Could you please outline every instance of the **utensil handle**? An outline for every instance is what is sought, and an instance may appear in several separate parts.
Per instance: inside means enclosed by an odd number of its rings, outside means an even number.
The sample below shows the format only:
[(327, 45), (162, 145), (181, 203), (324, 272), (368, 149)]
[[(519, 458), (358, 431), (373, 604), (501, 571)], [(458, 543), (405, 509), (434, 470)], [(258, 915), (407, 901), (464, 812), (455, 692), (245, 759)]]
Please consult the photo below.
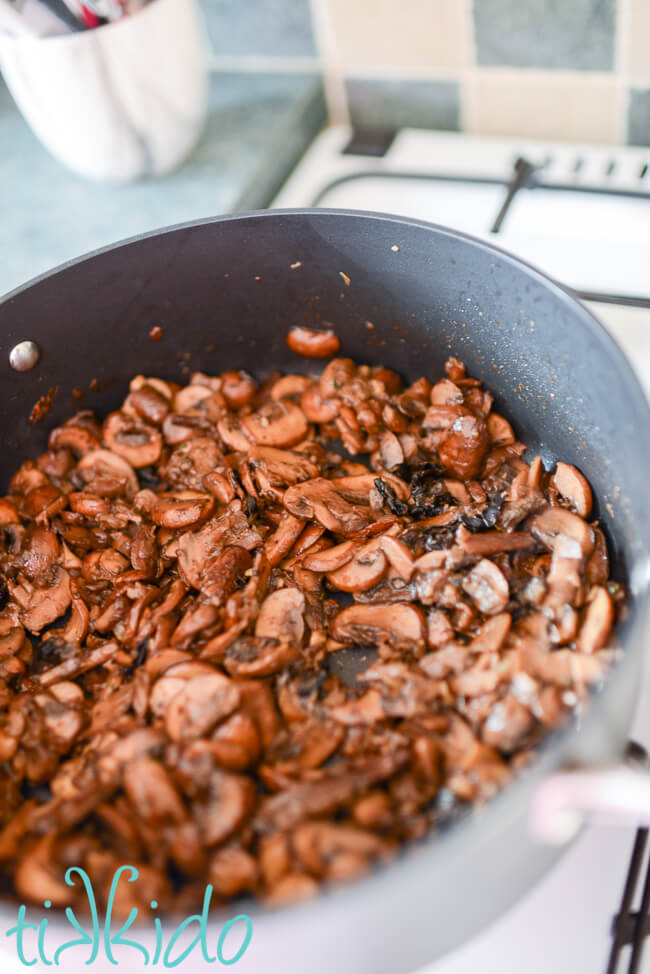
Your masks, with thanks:
[(529, 826), (532, 836), (539, 841), (551, 844), (564, 844), (586, 823), (641, 827), (650, 827), (650, 771), (646, 761), (640, 764), (637, 750), (633, 756), (616, 764), (600, 768), (571, 770), (555, 773), (544, 780), (536, 792), (529, 810)]

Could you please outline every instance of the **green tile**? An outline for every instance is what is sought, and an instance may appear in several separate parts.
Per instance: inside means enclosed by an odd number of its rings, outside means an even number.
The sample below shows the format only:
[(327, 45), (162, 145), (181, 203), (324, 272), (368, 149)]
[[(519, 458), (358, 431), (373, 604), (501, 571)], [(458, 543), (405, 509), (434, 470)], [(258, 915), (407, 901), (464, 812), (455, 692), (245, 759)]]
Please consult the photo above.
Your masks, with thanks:
[(395, 129), (403, 127), (431, 128), (456, 131), (459, 127), (459, 85), (455, 82), (408, 80), (381, 80), (357, 78), (348, 78), (345, 83), (352, 125), (358, 128), (377, 129)]
[(612, 70), (614, 61), (616, 10), (616, 0), (474, 0), (474, 22), (478, 64), (486, 66), (513, 66), (535, 68), (593, 70)]

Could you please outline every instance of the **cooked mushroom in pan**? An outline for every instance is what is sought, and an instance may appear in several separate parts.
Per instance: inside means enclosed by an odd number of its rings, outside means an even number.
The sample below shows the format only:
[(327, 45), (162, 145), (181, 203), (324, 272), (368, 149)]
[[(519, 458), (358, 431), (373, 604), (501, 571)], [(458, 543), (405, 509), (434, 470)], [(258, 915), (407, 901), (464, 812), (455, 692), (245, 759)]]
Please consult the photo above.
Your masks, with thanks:
[[(271, 375), (260, 383), (244, 372), (193, 375), (188, 386), (137, 375), (121, 408), (102, 421), (83, 411), (50, 434), (48, 452), (18, 469), (0, 506), (0, 862), (6, 888), (25, 900), (69, 906), (76, 891), (63, 882), (68, 865), (84, 866), (101, 897), (119, 864), (137, 864), (144, 882), (122, 890), (121, 913), (155, 898), (164, 910), (198, 906), (209, 881), (221, 901), (251, 893), (271, 905), (314, 894), (322, 883), (352, 878), (493, 795), (531, 758), (541, 737), (583, 705), (590, 688), (601, 682), (616, 654), (612, 633), (625, 593), (609, 576), (607, 547), (584, 474), (565, 461), (548, 471), (538, 456), (528, 462), (509, 422), (493, 410), (493, 398), (456, 358), (448, 359), (445, 378), (405, 383), (392, 371), (336, 357), (317, 375)], [(290, 347), (310, 358), (336, 354), (337, 336), (300, 328), (289, 335)]]

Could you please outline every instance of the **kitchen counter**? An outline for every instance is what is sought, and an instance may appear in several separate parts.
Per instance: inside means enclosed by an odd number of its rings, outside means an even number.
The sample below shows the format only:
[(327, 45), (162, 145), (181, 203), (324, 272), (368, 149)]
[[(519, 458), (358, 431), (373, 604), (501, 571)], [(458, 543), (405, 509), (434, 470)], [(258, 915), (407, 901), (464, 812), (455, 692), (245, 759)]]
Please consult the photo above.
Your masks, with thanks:
[(227, 212), (258, 208), (268, 204), (326, 118), (320, 78), (305, 74), (212, 73), (211, 80), (209, 114), (203, 137), (183, 167), (166, 176), (120, 185), (92, 184), (67, 171), (42, 147), (21, 116), (0, 77), (0, 295), (67, 260), (119, 240), (160, 227)]

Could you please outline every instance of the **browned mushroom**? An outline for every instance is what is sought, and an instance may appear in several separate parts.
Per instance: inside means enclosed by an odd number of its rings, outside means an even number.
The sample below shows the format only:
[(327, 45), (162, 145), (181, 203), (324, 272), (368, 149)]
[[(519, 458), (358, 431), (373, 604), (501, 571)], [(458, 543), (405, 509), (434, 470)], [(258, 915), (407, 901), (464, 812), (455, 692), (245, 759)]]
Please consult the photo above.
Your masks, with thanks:
[(192, 526), (206, 520), (214, 508), (214, 500), (210, 495), (193, 490), (180, 490), (172, 493), (158, 495), (149, 512), (152, 521), (157, 525), (170, 528), (174, 530)]
[(499, 613), (486, 620), (480, 627), (470, 642), (469, 647), (473, 652), (482, 653), (488, 653), (497, 652), (503, 645), (508, 635), (513, 620), (509, 613)]
[(371, 523), (371, 519), (364, 509), (345, 500), (332, 484), (332, 482), (323, 478), (316, 478), (289, 488), (284, 494), (284, 504), (287, 510), (297, 517), (308, 519), (314, 518), (328, 530), (344, 536), (361, 531)]
[(396, 647), (403, 646), (414, 646), (420, 649), (425, 646), (425, 623), (423, 613), (416, 606), (398, 603), (392, 604), (353, 605), (339, 612), (332, 622), (331, 631), (334, 638), (342, 642), (375, 645), (385, 642)]
[(95, 449), (82, 456), (78, 464), (77, 469), (87, 483), (101, 477), (111, 476), (124, 484), (127, 496), (132, 497), (139, 489), (138, 479), (130, 463), (122, 456), (117, 453), (104, 449)]
[(548, 509), (534, 517), (530, 524), (530, 533), (549, 549), (553, 550), (557, 538), (566, 539), (564, 543), (564, 557), (586, 558), (592, 552), (595, 544), (593, 529), (579, 516), (561, 508), (556, 507)]
[(23, 624), (28, 631), (34, 634), (39, 634), (43, 628), (60, 618), (70, 605), (72, 597), (69, 574), (62, 568), (54, 567), (41, 587), (32, 589), (24, 609), (22, 618)]
[(576, 640), (576, 649), (581, 653), (593, 653), (603, 648), (606, 644), (614, 622), (614, 607), (610, 596), (606, 588), (597, 585), (591, 592), (583, 621)]
[(551, 483), (562, 497), (570, 503), (573, 509), (580, 517), (585, 518), (589, 517), (592, 507), (592, 493), (588, 482), (582, 473), (573, 466), (559, 461), (556, 466), (555, 473), (551, 479)]
[(287, 642), (293, 645), (301, 645), (304, 633), (304, 620), (303, 616), (305, 605), (304, 595), (296, 588), (286, 588), (277, 590), (269, 595), (262, 604), (255, 625), (255, 635), (262, 638), (272, 638)]
[(373, 586), (384, 576), (387, 566), (387, 561), (382, 549), (382, 538), (378, 537), (364, 544), (358, 544), (353, 552), (352, 558), (341, 567), (326, 574), (329, 584), (335, 589), (347, 592), (357, 592), (364, 591)]
[(165, 714), (165, 726), (170, 739), (180, 741), (187, 741), (204, 736), (215, 726), (217, 722), (230, 714), (237, 708), (240, 698), (236, 684), (218, 671), (212, 673), (198, 676), (183, 682), (183, 685), (171, 700)]
[(205, 844), (210, 847), (217, 845), (231, 836), (243, 823), (253, 808), (255, 797), (255, 787), (249, 777), (214, 771), (210, 778), (208, 799), (203, 803), (196, 802), (196, 817)]
[(221, 379), (221, 391), (228, 405), (232, 409), (238, 409), (250, 403), (257, 389), (257, 384), (251, 375), (242, 370), (237, 371), (229, 371), (222, 374)]
[(291, 447), (301, 442), (306, 436), (308, 429), (308, 422), (302, 410), (289, 400), (282, 400), (268, 403), (255, 412), (243, 417), (242, 424), (255, 444), (264, 446), (277, 447)]
[(103, 425), (103, 438), (109, 450), (124, 458), (133, 468), (140, 468), (154, 464), (159, 459), (162, 448), (162, 436), (156, 428), (143, 422), (138, 422), (121, 412), (114, 412), (108, 416)]
[(487, 615), (492, 615), (502, 611), (507, 605), (509, 598), (509, 587), (507, 579), (495, 563), (485, 558), (478, 562), (463, 581), (462, 586), (464, 590), (472, 598), (479, 610)]
[(288, 331), (286, 339), (288, 347), (297, 354), (305, 357), (314, 359), (329, 358), (337, 354), (340, 348), (340, 341), (332, 328), (320, 330), (315, 330), (302, 326), (294, 326)]

